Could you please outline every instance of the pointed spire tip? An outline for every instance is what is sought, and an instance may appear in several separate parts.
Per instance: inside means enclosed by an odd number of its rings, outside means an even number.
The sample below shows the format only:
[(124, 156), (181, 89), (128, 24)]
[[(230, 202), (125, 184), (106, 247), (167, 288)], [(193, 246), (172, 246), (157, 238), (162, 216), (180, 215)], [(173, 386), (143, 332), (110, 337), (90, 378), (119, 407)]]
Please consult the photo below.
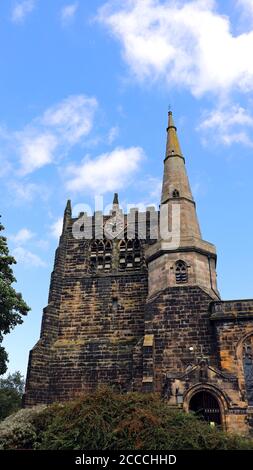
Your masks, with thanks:
[(177, 129), (174, 123), (172, 111), (170, 110), (168, 113), (168, 123), (167, 132), (170, 128), (174, 128), (176, 131)]
[(174, 123), (172, 112), (173, 111), (169, 110), (168, 115), (167, 139), (166, 152), (166, 157), (175, 155), (182, 156), (182, 152), (180, 146), (179, 140), (177, 134), (177, 129)]

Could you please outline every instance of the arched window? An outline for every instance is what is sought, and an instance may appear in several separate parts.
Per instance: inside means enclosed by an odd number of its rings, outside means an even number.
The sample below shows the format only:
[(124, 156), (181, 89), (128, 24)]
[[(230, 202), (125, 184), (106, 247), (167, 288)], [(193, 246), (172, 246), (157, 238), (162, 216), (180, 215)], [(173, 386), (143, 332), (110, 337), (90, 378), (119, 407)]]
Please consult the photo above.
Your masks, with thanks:
[(128, 239), (130, 240), (125, 239), (120, 241), (119, 248), (119, 268), (125, 270), (140, 269), (141, 265), (141, 246), (140, 242), (137, 238), (135, 239)]
[(173, 198), (178, 198), (180, 195), (178, 190), (176, 189), (175, 189), (172, 194)]
[(183, 261), (180, 260), (176, 262), (175, 271), (176, 283), (186, 283), (188, 280), (188, 272), (186, 263)]
[(96, 241), (92, 241), (90, 248), (90, 265), (93, 273), (95, 271), (107, 270), (111, 269), (112, 263), (112, 245), (111, 241), (107, 240), (108, 241), (98, 240), (94, 240)]
[(242, 356), (243, 362), (243, 367), (244, 371), (245, 383), (246, 397), (249, 405), (252, 406), (253, 404), (253, 335), (250, 335), (245, 341), (243, 345), (243, 358)]

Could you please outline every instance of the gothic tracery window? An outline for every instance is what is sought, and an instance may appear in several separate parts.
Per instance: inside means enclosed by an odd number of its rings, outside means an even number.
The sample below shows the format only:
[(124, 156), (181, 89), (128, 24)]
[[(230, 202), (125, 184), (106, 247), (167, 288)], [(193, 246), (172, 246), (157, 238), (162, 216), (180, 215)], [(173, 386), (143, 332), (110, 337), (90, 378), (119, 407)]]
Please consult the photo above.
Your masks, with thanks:
[(188, 273), (187, 266), (185, 262), (180, 260), (176, 262), (175, 271), (176, 283), (186, 283), (188, 280)]
[(249, 336), (246, 340), (243, 345), (243, 365), (245, 381), (245, 387), (247, 400), (249, 405), (253, 406), (253, 336)]

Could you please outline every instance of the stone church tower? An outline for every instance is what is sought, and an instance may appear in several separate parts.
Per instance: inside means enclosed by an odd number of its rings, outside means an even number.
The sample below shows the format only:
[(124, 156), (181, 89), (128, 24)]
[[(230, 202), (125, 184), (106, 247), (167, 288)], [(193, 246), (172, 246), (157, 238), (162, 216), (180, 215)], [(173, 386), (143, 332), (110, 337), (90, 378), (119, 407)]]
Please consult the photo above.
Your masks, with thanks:
[[(90, 217), (83, 213), (77, 218), (72, 217), (70, 200), (65, 209), (63, 226), (51, 279), (48, 306), (44, 309), (40, 339), (30, 353), (24, 402), (25, 406), (70, 399), (105, 383), (125, 392), (132, 390), (161, 393), (168, 405), (198, 412), (208, 421), (222, 426), (227, 430), (245, 433), (253, 429), (253, 300), (222, 301), (217, 290), (216, 275), (216, 251), (214, 245), (202, 239), (194, 201), (186, 171), (185, 160), (181, 150), (171, 111), (169, 113), (160, 213), (149, 207), (145, 213), (132, 210), (129, 217), (121, 212), (116, 194), (110, 215), (97, 213)], [(152, 223), (157, 217), (160, 222), (160, 230), (157, 237), (151, 236)], [(96, 220), (101, 220), (103, 229), (98, 237), (95, 226)], [(173, 214), (178, 216), (173, 241)], [(172, 235), (167, 238), (161, 235), (163, 226)], [(144, 220), (145, 230), (141, 234), (137, 225)], [(86, 237), (87, 225), (91, 232), (91, 237)], [(111, 236), (106, 237), (106, 227)]]

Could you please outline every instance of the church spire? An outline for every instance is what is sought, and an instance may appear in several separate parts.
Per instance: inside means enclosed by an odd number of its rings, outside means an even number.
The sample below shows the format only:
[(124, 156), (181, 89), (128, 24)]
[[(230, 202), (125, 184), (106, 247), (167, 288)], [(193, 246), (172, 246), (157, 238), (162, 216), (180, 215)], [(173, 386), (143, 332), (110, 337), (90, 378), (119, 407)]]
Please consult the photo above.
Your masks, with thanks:
[(202, 239), (195, 205), (188, 178), (185, 164), (171, 110), (168, 116), (167, 138), (161, 201), (160, 224), (166, 231), (160, 230), (160, 238), (146, 249), (146, 260), (149, 276), (149, 296), (151, 297), (169, 287), (196, 286), (200, 287), (216, 300), (219, 295), (217, 290), (216, 277), (216, 251), (214, 245)]
[(177, 155), (183, 157), (181, 150), (181, 149), (177, 134), (177, 129), (174, 123), (172, 112), (173, 111), (169, 111), (168, 116), (167, 138), (166, 153), (166, 157)]
[(162, 193), (161, 204), (168, 202), (172, 198), (176, 197), (185, 198), (193, 202), (193, 198), (185, 166), (185, 160), (182, 153), (177, 133), (177, 129), (174, 123), (172, 112), (169, 110), (168, 117), (166, 152), (164, 163), (164, 172)]
[(185, 160), (182, 153), (176, 128), (171, 111), (169, 111), (168, 116), (167, 138), (166, 149), (166, 153), (164, 161), (164, 171), (161, 204), (167, 203), (170, 205), (176, 203), (180, 203), (182, 215), (181, 220), (181, 240), (192, 238), (192, 237), (201, 238), (200, 230), (196, 212), (195, 205), (188, 178), (185, 164)]

